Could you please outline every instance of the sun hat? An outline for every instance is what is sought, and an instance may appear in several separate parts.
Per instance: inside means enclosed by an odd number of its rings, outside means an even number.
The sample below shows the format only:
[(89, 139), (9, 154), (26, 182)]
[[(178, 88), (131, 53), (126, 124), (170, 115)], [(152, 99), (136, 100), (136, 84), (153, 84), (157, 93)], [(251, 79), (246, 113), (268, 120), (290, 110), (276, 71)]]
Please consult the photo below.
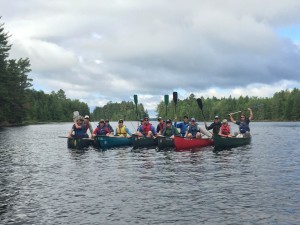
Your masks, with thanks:
[(123, 119), (119, 119), (118, 123), (119, 121), (119, 123), (123, 123)]
[(222, 122), (223, 124), (228, 122), (227, 119), (223, 119)]

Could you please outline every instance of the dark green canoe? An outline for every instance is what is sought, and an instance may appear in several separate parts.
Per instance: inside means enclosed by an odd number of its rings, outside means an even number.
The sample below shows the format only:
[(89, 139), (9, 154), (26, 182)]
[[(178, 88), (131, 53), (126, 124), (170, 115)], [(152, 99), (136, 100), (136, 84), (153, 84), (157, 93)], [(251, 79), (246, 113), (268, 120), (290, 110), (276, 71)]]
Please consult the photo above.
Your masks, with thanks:
[(88, 138), (70, 137), (72, 138), (68, 138), (67, 144), (68, 148), (77, 149), (82, 149), (88, 147), (92, 144), (92, 140)]
[(246, 145), (250, 144), (251, 142), (251, 135), (250, 135), (246, 137), (226, 137), (218, 135), (214, 135), (213, 137), (215, 149), (218, 149), (231, 148)]
[(175, 148), (174, 141), (174, 139), (167, 137), (158, 136), (157, 139), (158, 150), (162, 150), (171, 149)]
[(132, 145), (132, 139), (130, 138), (125, 137), (109, 136), (95, 136), (94, 139), (94, 143), (95, 141), (94, 147), (100, 148), (103, 149), (108, 149), (117, 147), (128, 146)]
[(157, 139), (155, 138), (140, 137), (136, 135), (133, 134), (132, 137), (132, 141), (133, 149), (143, 148), (147, 148), (156, 147), (157, 145)]

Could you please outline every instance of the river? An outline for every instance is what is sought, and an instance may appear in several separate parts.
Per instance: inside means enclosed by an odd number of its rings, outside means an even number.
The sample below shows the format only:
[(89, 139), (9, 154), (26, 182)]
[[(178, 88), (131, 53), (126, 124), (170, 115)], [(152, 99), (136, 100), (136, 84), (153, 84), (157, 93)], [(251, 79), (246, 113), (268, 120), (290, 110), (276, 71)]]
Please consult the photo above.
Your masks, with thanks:
[[(121, 224), (279, 224), (300, 224), (300, 152), (299, 148), (300, 122), (251, 122), (252, 140), (251, 145), (215, 152), (212, 147), (183, 152), (158, 152), (152, 149), (135, 152), (129, 147), (103, 151), (90, 148), (86, 150), (72, 150), (67, 148), (67, 139), (57, 137), (65, 136), (71, 127), (72, 123), (47, 124), (5, 128), (0, 128), (0, 224)], [(136, 122), (125, 122), (131, 130), (137, 126)], [(114, 128), (117, 123), (111, 123)], [(237, 128), (233, 123), (231, 128)]]

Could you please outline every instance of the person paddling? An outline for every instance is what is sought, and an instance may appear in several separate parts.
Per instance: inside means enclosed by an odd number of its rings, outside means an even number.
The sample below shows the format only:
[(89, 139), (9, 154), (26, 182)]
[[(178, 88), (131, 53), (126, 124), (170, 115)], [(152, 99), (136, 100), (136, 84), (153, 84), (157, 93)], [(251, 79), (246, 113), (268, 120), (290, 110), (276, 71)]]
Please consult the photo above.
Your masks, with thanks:
[(250, 114), (249, 118), (245, 118), (247, 117), (243, 114), (241, 114), (240, 119), (239, 121), (235, 121), (232, 116), (232, 113), (228, 114), (230, 115), (230, 118), (231, 122), (236, 124), (239, 125), (239, 132), (244, 136), (249, 136), (250, 134), (250, 129), (249, 124), (253, 118), (253, 113), (251, 108), (248, 108), (248, 109), (250, 113)]
[(89, 117), (90, 116), (86, 115), (85, 115), (83, 124), (84, 122), (85, 125), (85, 131), (87, 135), (87, 130), (89, 130), (92, 137), (93, 131), (92, 124), (90, 122)]
[(95, 129), (93, 133), (93, 137), (96, 136), (103, 135), (110, 136), (110, 132), (107, 126), (105, 126), (105, 122), (104, 119), (101, 119), (98, 126)]

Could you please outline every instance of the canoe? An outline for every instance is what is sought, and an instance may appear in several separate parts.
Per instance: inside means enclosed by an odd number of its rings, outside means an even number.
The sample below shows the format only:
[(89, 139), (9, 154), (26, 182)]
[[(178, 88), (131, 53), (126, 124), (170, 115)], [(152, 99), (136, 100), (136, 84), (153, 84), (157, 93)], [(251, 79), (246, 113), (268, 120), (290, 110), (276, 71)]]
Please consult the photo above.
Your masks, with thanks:
[(208, 146), (213, 145), (213, 140), (211, 139), (192, 139), (180, 137), (175, 137), (174, 140), (174, 142), (176, 150), (189, 149), (195, 148), (204, 147)]
[(88, 147), (92, 144), (92, 140), (88, 138), (70, 137), (72, 138), (68, 138), (67, 144), (68, 148), (77, 149), (82, 149)]
[(158, 150), (163, 150), (173, 148), (175, 147), (174, 143), (174, 139), (171, 138), (158, 136), (157, 139)]
[(95, 141), (94, 147), (105, 149), (113, 148), (117, 147), (128, 146), (132, 145), (132, 139), (130, 138), (125, 137), (107, 136), (95, 136), (94, 139), (94, 143)]
[(231, 148), (240, 146), (247, 145), (251, 143), (251, 136), (245, 137), (226, 137), (218, 135), (214, 135), (213, 137), (214, 141), (215, 149)]
[(155, 138), (140, 137), (136, 135), (132, 135), (132, 141), (133, 149), (144, 148), (149, 148), (157, 146), (157, 139)]

